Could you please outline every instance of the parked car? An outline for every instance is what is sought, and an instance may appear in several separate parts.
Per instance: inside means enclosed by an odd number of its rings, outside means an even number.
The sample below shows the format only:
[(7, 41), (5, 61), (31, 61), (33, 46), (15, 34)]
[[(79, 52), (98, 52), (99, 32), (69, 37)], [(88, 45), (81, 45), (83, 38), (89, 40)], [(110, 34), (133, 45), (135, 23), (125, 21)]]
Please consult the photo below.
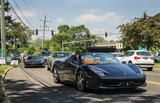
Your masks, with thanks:
[(126, 52), (121, 60), (123, 62), (136, 64), (138, 66), (143, 68), (147, 68), (148, 71), (152, 71), (153, 69), (154, 64), (154, 60), (153, 56), (150, 52), (146, 51), (136, 50), (130, 50)]
[(160, 63), (160, 56), (154, 55), (153, 54), (154, 60), (154, 62), (156, 62)]
[(123, 57), (124, 53), (120, 52), (115, 52), (110, 54), (115, 57), (119, 60), (121, 61), (122, 57)]
[(106, 53), (82, 53), (84, 54), (77, 55), (73, 55), (65, 60), (61, 61), (55, 61), (54, 65), (53, 74), (54, 82), (57, 83), (63, 82), (66, 83), (70, 83), (76, 85), (77, 85), (78, 90), (82, 91), (87, 89), (89, 89), (87, 88), (96, 90), (101, 89), (108, 89), (127, 88), (133, 88), (142, 87), (146, 85), (146, 76), (144, 72), (137, 66), (134, 64), (123, 64), (118, 60), (112, 56)]
[(42, 53), (41, 51), (41, 56), (43, 56), (45, 64), (47, 64), (48, 58), (51, 54), (53, 52), (47, 51), (43, 51)]
[(44, 59), (42, 56), (28, 56), (24, 61), (24, 66), (25, 68), (30, 67), (45, 67), (45, 66), (44, 62), (45, 64)]
[(48, 58), (47, 65), (47, 69), (52, 71), (54, 63), (54, 61), (59, 60), (63, 60), (72, 55), (71, 54), (70, 52), (54, 52), (52, 53), (51, 54)]

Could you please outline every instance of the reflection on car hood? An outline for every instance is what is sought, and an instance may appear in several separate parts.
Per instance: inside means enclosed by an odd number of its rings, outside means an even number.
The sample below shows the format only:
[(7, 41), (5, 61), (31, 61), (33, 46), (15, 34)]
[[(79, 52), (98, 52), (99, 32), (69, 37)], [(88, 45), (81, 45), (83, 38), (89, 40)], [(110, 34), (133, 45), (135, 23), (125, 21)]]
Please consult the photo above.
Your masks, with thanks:
[(98, 68), (96, 69), (101, 69), (111, 74), (125, 74), (123, 73), (132, 74), (136, 74), (136, 72), (130, 68), (130, 67), (125, 64), (103, 64), (99, 65), (90, 65), (92, 68), (92, 66)]
[(54, 58), (54, 61), (64, 61), (69, 57), (64, 57), (66, 58)]

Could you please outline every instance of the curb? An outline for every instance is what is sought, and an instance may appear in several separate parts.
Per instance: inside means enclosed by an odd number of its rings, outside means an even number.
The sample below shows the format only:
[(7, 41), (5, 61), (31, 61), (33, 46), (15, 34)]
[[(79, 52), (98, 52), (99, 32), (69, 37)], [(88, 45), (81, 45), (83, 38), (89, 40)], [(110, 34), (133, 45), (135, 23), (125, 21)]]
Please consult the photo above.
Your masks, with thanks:
[(8, 97), (7, 93), (5, 92), (4, 83), (4, 79), (8, 71), (9, 71), (15, 67), (17, 66), (14, 66), (10, 68), (5, 71), (1, 79), (2, 89), (3, 95), (4, 93), (5, 98), (3, 102), (4, 103), (11, 103), (10, 99)]

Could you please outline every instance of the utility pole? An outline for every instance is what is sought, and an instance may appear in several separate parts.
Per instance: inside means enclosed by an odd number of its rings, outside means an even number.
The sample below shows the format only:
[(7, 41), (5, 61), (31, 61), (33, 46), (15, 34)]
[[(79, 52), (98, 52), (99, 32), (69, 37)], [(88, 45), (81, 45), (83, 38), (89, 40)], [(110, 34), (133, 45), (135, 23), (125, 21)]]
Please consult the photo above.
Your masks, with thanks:
[(47, 25), (46, 27), (46, 22), (50, 22), (52, 21), (47, 21), (47, 18), (45, 14), (44, 20), (39, 20), (42, 21), (43, 21), (43, 30), (42, 43), (42, 50), (44, 47), (44, 41), (46, 29)]
[(44, 47), (44, 40), (45, 34), (46, 22), (46, 15), (45, 15), (43, 28), (43, 32), (42, 43), (42, 50)]
[(5, 17), (4, 4), (4, 0), (1, 0), (1, 43), (2, 47), (1, 45), (2, 53), (2, 57), (4, 58), (5, 62), (6, 65), (6, 40), (5, 27)]

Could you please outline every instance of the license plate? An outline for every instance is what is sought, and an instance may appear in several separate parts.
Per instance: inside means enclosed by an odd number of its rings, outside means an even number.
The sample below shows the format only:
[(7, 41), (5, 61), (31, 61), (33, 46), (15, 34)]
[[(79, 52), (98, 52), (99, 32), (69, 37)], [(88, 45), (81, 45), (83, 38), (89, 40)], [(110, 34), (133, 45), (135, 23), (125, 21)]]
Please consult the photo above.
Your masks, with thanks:
[(148, 57), (143, 57), (143, 59), (148, 59)]

